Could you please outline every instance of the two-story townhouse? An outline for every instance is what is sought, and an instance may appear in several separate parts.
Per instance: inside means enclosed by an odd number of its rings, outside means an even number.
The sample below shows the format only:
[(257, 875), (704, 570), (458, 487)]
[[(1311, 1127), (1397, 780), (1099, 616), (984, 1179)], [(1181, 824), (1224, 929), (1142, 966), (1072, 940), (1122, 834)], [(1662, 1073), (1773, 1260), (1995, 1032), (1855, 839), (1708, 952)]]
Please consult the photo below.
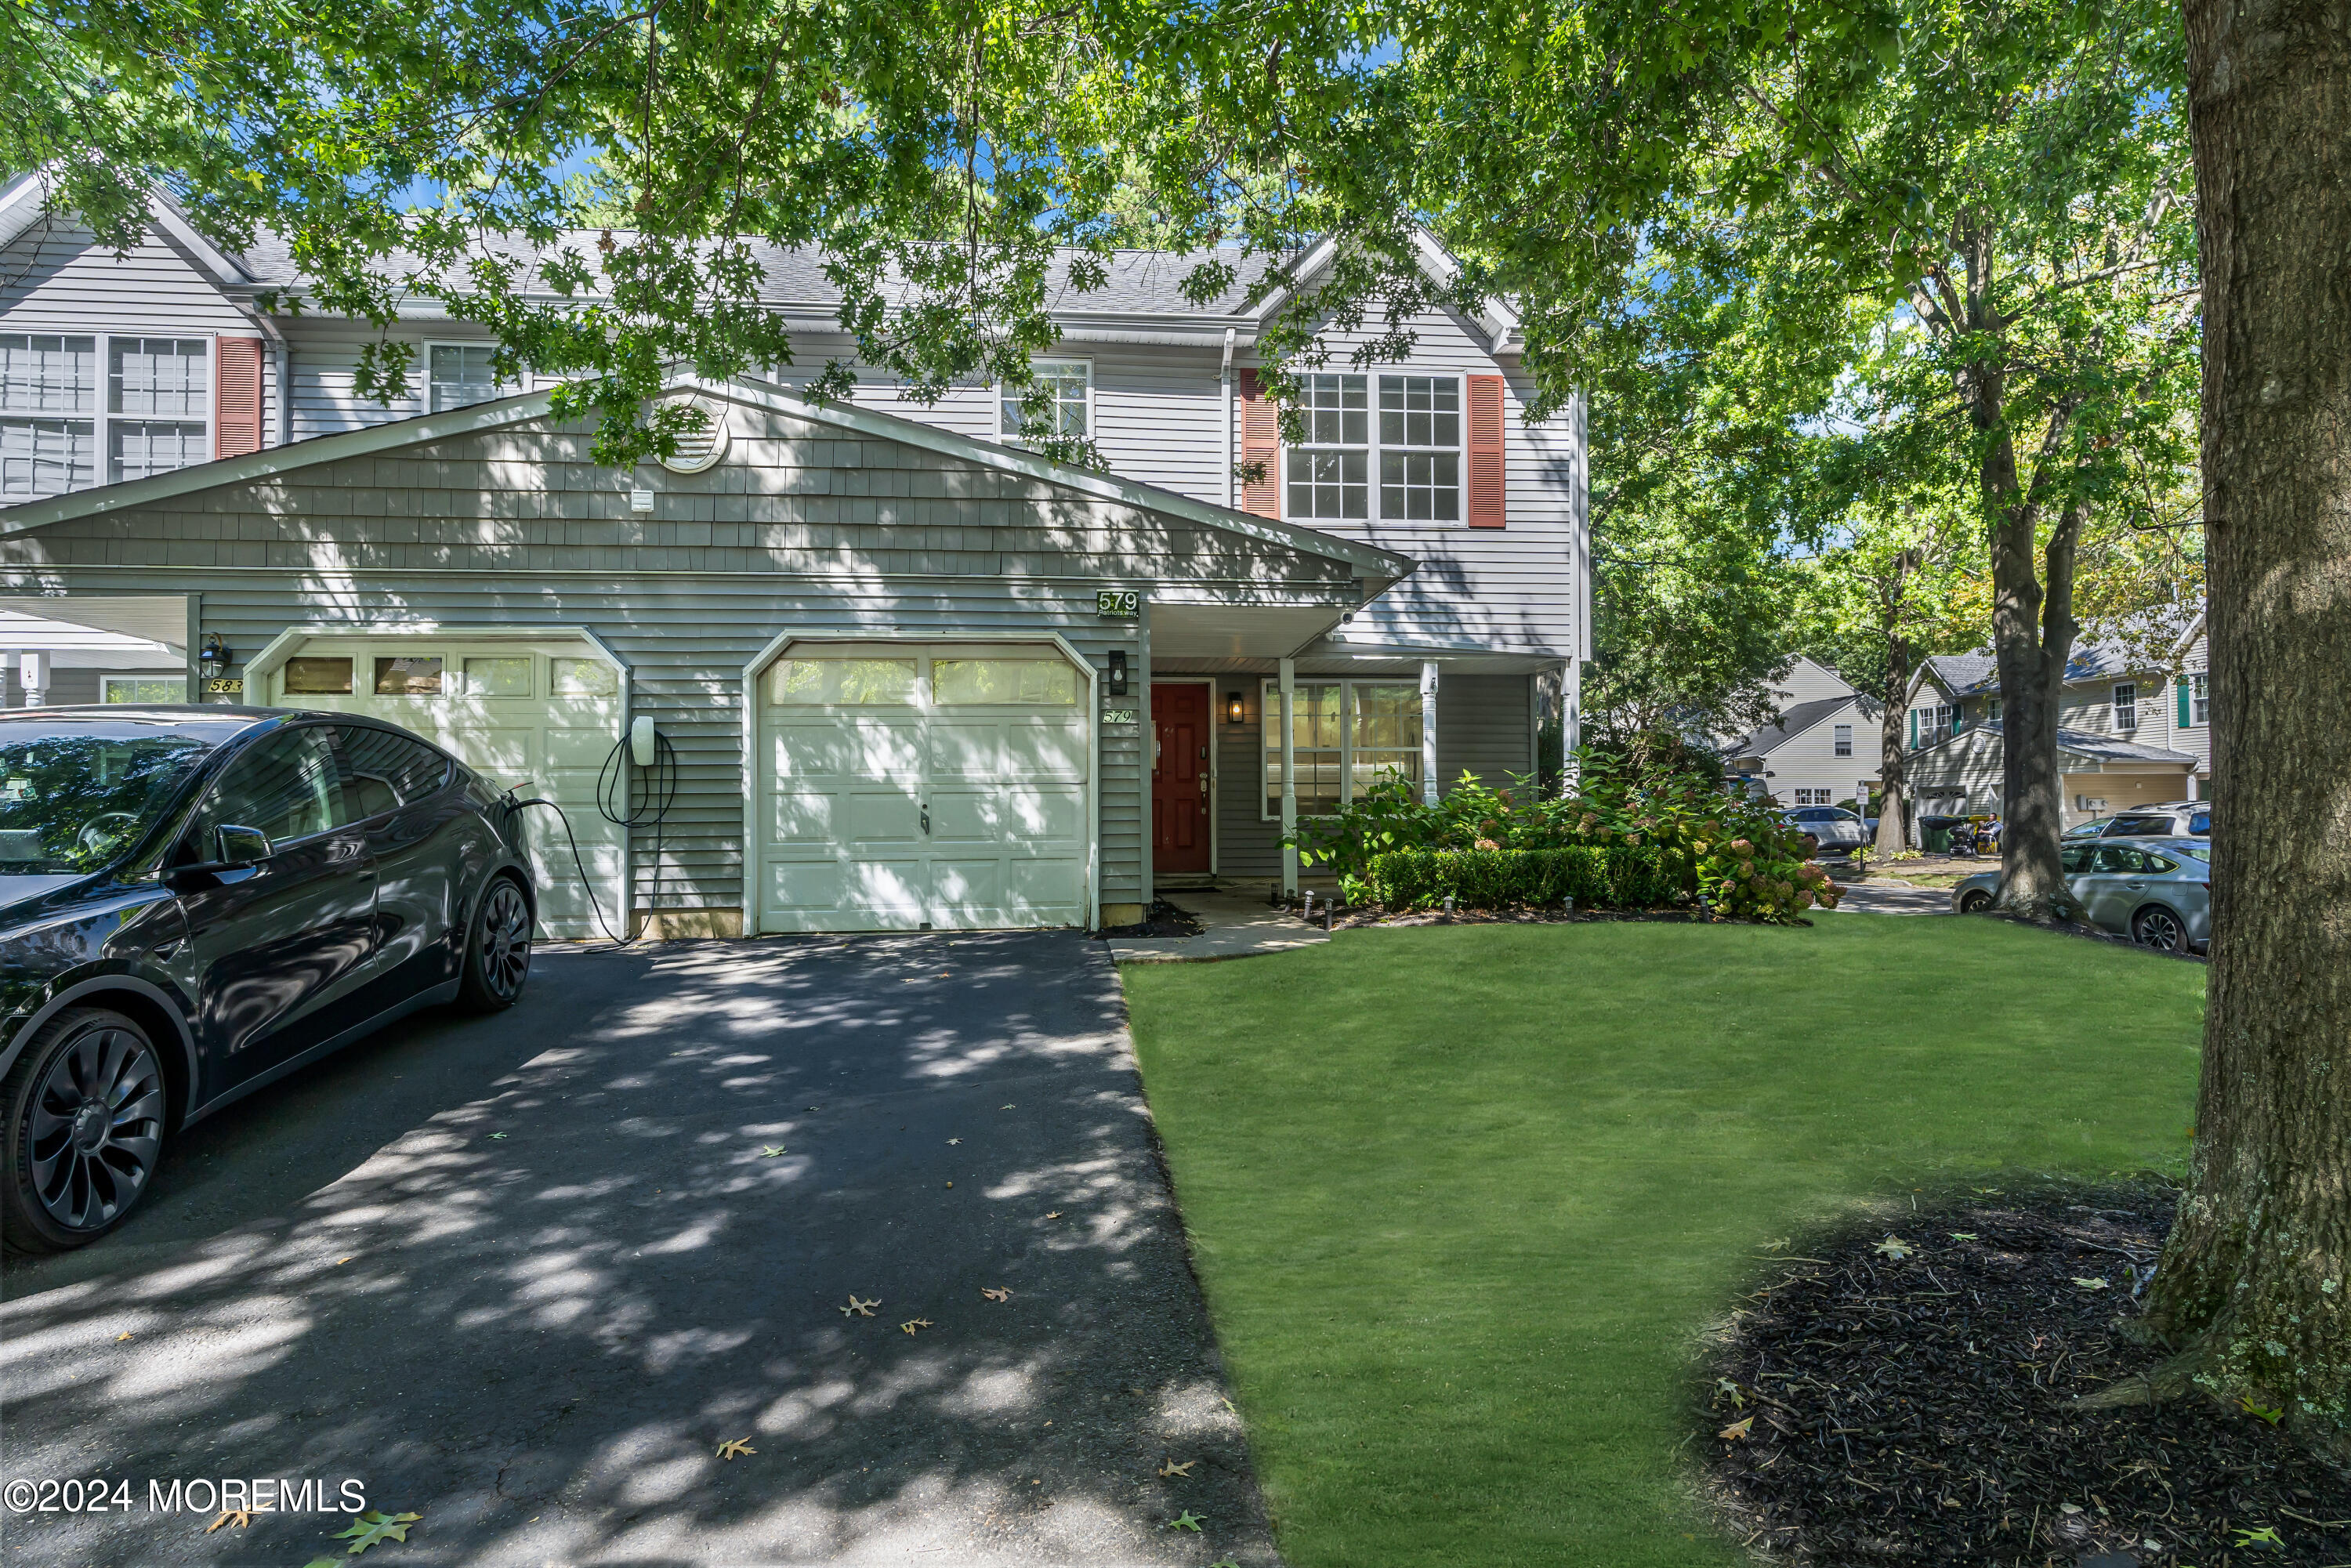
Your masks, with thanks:
[[(2199, 612), (2158, 665), (2125, 643), (2092, 643), (2077, 649), (2069, 662), (2061, 697), (2058, 739), (2065, 823), (2069, 826), (2140, 805), (2209, 798), (2211, 774), (2210, 718), (2203, 615)], [(1999, 680), (1993, 655), (1981, 653), (1927, 658), (1911, 685), (1907, 718), (1911, 783), (1921, 810), (1983, 813), (2000, 810), (2003, 763)]]
[[(1258, 384), (1257, 338), (1280, 298), (1246, 279), (1205, 307), (1183, 300), (1181, 257), (1122, 254), (1107, 290), (1063, 298), (1061, 343), (1040, 359), (1063, 428), (1092, 435), (1107, 473), (1048, 461), (1022, 448), (1013, 402), (980, 384), (922, 405), (871, 375), (841, 404), (803, 398), (805, 370), (845, 351), (821, 272), (804, 256), (767, 254), (768, 300), (795, 326), (800, 364), (723, 385), (674, 380), (714, 420), (695, 450), (622, 474), (590, 463), (588, 429), (552, 421), (545, 385), (494, 385), (487, 337), (417, 300), (387, 332), (416, 350), (413, 395), (388, 409), (352, 392), (366, 323), (258, 305), (303, 281), (269, 245), (227, 256), (160, 205), (146, 243), (118, 257), (41, 208), (36, 185), (0, 193), (0, 605), (71, 622), (99, 600), (180, 616), (192, 680), (247, 703), (366, 710), (417, 728), (489, 773), (562, 803), (590, 869), (585, 890), (559, 839), (541, 864), (550, 928), (584, 936), (598, 909), (675, 933), (1119, 923), (1172, 881), (1298, 876), (1283, 827), (1397, 771), (1431, 794), (1467, 770), (1491, 780), (1533, 771), (1541, 724), (1576, 733), (1576, 667), (1590, 638), (1583, 413), (1531, 424), (1513, 318), (1428, 314), (1405, 362), (1316, 372), (1307, 382), (1306, 441), (1290, 446)], [(654, 769), (636, 769), (624, 737), (648, 716), (666, 746)], [(638, 788), (638, 810), (601, 814), (616, 777)]]

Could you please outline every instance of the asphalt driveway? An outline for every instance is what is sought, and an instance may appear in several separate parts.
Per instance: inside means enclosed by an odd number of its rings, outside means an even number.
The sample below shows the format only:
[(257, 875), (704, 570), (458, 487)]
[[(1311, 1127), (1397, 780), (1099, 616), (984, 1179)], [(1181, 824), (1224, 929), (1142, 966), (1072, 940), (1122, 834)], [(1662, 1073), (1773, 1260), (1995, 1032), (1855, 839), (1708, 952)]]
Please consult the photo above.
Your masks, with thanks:
[[(401, 1563), (1266, 1564), (1276, 1559), (1141, 1099), (1116, 979), (1100, 944), (1067, 933), (688, 944), (630, 952), (545, 952), (520, 1006), (487, 1020), (433, 1015), (400, 1026), (190, 1132), (136, 1220), (90, 1250), (0, 1271), (0, 1479), (102, 1481), (35, 1499), (0, 1494), (0, 1556), (26, 1563), (306, 1563), (343, 1553), (350, 1481), (371, 1507), (423, 1518), (359, 1562)], [(266, 1511), (213, 1531), (218, 1482), (265, 1479), (325, 1511)], [(43, 1511), (96, 1490), (106, 1512)]]

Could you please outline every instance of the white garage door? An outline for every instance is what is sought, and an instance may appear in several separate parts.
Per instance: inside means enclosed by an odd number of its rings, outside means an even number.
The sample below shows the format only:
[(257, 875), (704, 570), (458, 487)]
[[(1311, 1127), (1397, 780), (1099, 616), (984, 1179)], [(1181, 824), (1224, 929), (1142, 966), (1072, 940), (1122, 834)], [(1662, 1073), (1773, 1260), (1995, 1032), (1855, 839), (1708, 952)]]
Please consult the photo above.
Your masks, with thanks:
[[(626, 702), (622, 672), (601, 650), (584, 639), (444, 641), (410, 636), (319, 635), (295, 645), (268, 680), (272, 706), (361, 713), (397, 724), (440, 745), (502, 789), (529, 783), (522, 795), (556, 800), (566, 815), (606, 920), (623, 931), (626, 833), (601, 815), (596, 800), (599, 772), (623, 735)], [(550, 936), (586, 937), (601, 935), (561, 823), (541, 807), (520, 815), (537, 885), (540, 930)]]
[(1082, 925), (1088, 915), (1090, 735), (1085, 676), (1053, 644), (795, 643), (759, 676), (756, 839), (759, 929), (770, 932)]

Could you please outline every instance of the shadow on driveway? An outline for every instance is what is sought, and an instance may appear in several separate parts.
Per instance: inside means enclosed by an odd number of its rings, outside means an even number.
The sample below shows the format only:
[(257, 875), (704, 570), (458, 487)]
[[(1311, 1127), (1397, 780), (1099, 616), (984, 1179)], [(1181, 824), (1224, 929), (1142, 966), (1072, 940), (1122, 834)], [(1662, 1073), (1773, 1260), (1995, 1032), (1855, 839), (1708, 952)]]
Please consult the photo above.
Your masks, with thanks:
[[(381, 1547), (406, 1563), (1272, 1563), (1263, 1513), (1147, 1124), (1114, 976), (1099, 946), (1072, 933), (714, 943), (541, 956), (523, 1005), (488, 1019), (416, 1019), (199, 1126), (168, 1157), (149, 1212), (99, 1246), (65, 1259), (9, 1262), (0, 1318), (0, 1476), (130, 1481), (130, 1512), (0, 1514), (0, 1553), (30, 1563), (340, 1561), (339, 1488), (358, 1479), (370, 1507), (422, 1513), (405, 1546)], [(319, 1479), (330, 1512), (271, 1511), (207, 1534), (212, 1511), (151, 1512), (150, 1480)], [(726, 1462), (714, 1450), (737, 1437), (758, 1451)], [(1188, 1510), (1200, 1533), (1165, 1528)]]

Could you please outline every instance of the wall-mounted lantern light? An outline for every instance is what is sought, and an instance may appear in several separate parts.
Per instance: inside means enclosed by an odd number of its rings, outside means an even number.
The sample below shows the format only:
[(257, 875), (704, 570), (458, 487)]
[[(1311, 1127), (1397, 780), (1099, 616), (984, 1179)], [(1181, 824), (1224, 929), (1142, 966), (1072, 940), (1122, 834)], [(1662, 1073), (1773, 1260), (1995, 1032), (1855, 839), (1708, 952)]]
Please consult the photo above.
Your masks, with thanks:
[(1226, 705), (1226, 721), (1232, 726), (1244, 724), (1246, 716), (1244, 695), (1239, 690), (1227, 693)]
[(198, 666), (200, 676), (206, 679), (216, 679), (225, 674), (231, 655), (219, 633), (209, 633), (204, 639), (199, 651)]
[(1121, 650), (1112, 650), (1108, 656), (1108, 695), (1122, 696), (1128, 695), (1128, 668), (1126, 653)]

